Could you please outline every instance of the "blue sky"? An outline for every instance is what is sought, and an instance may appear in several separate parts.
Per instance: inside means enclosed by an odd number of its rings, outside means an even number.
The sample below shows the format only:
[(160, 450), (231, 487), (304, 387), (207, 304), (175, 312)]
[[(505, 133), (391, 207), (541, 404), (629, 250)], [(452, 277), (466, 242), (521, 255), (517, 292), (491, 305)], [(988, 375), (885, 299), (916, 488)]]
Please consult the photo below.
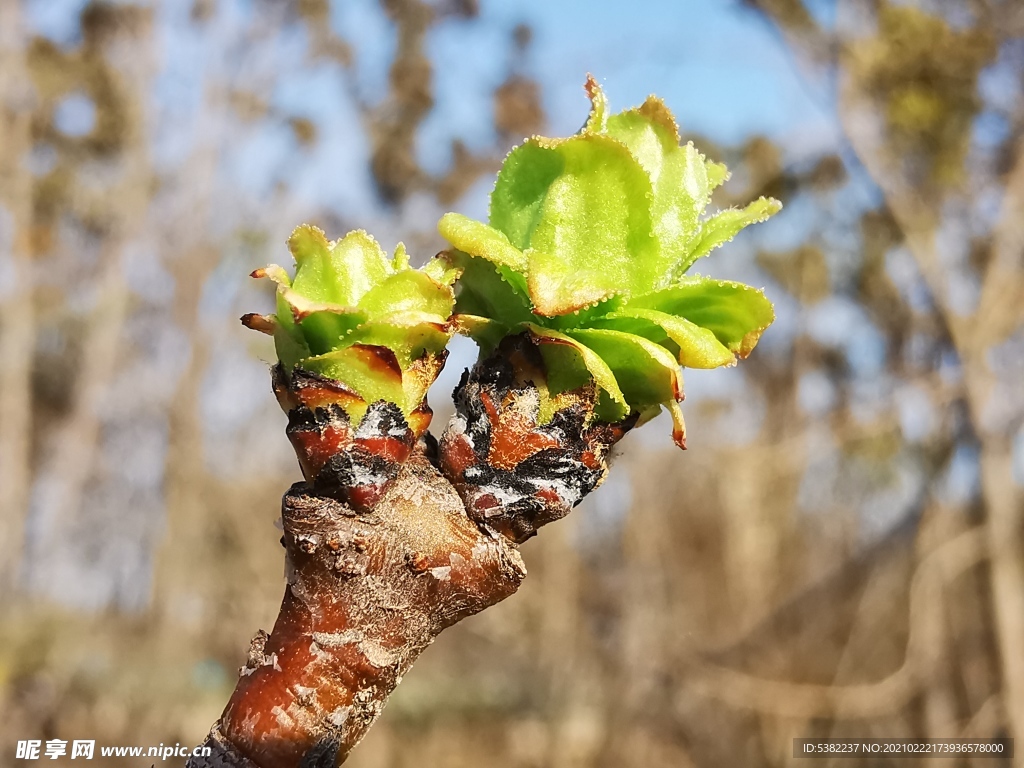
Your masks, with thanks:
[[(652, 91), (665, 99), (686, 131), (703, 135), (722, 145), (735, 144), (754, 134), (763, 134), (811, 154), (836, 144), (836, 131), (827, 94), (813, 93), (768, 25), (734, 0), (647, 0), (626, 5), (608, 0), (521, 0), (516, 3), (482, 0), (479, 19), (447, 19), (432, 29), (426, 46), (435, 65), (435, 106), (418, 135), (418, 153), (426, 169), (441, 173), (448, 163), (451, 139), (460, 138), (477, 151), (493, 145), (491, 92), (508, 75), (511, 28), (526, 22), (535, 30), (525, 72), (540, 82), (552, 136), (576, 131), (588, 108), (581, 86), (588, 71), (600, 79), (615, 109), (638, 104)], [(238, 87), (264, 87), (268, 75), (277, 81), (268, 97), (277, 108), (315, 119), (322, 140), (305, 163), (298, 161), (294, 137), (285, 124), (240, 127), (224, 165), (240, 187), (256, 198), (270, 193), (276, 180), (287, 173), (296, 197), (358, 217), (372, 216), (373, 187), (366, 166), (369, 152), (345, 78), (352, 76), (361, 100), (376, 102), (387, 92), (388, 67), (397, 44), (395, 31), (376, 0), (348, 0), (332, 3), (332, 24), (357, 53), (353, 75), (332, 64), (303, 62), (304, 30), (281, 28), (273, 39), (262, 38), (260, 52), (231, 45), (251, 15), (253, 0), (219, 0), (217, 15), (204, 34), (188, 22), (189, 2), (159, 3), (157, 107), (174, 114), (174, 130), (158, 132), (157, 158), (172, 167), (189, 151), (193, 132), (182, 116), (200, 109), (205, 76), (221, 77), (237, 63)], [(26, 7), (30, 29), (69, 44), (77, 38), (77, 16), (86, 0), (30, 0)], [(464, 201), (467, 214), (483, 214), (485, 185)], [(835, 0), (815, 0), (811, 6), (827, 24)], [(65, 111), (77, 118), (86, 112), (74, 102)]]
[[(628, 6), (607, 0), (593, 2), (529, 0), (513, 3), (483, 0), (479, 19), (447, 19), (432, 29), (427, 45), (434, 66), (435, 106), (418, 134), (419, 159), (428, 170), (441, 173), (448, 164), (451, 139), (460, 138), (474, 151), (492, 146), (491, 94), (508, 74), (511, 30), (517, 23), (527, 22), (535, 32), (524, 71), (540, 82), (551, 135), (571, 134), (582, 123), (588, 108), (582, 87), (587, 72), (593, 73), (605, 87), (614, 108), (639, 104), (653, 91), (665, 99), (687, 131), (705, 135), (722, 144), (735, 144), (754, 134), (764, 134), (811, 153), (835, 144), (836, 133), (826, 96), (812, 93), (767, 25), (753, 13), (728, 0), (688, 0), (681, 2), (649, 0)], [(374, 103), (387, 89), (387, 69), (396, 44), (395, 32), (375, 0), (348, 0), (334, 5), (333, 25), (356, 51), (356, 89), (363, 99)], [(288, 103), (314, 97), (319, 77), (332, 94), (339, 90), (321, 75), (312, 74), (300, 85), (286, 86)], [(463, 203), (468, 214), (483, 214), (485, 185)], [(832, 2), (817, 4), (827, 10)]]
[[(421, 147), (445, 147), (457, 133), (472, 146), (483, 147), (491, 140), (489, 121), (490, 93), (506, 74), (509, 30), (517, 23), (528, 22), (535, 30), (526, 70), (541, 83), (552, 135), (571, 133), (579, 127), (588, 107), (582, 89), (585, 73), (592, 72), (605, 87), (614, 106), (624, 107), (637, 104), (654, 91), (670, 105), (687, 131), (704, 134), (723, 144), (736, 143), (757, 132), (781, 139), (795, 134), (827, 141), (834, 136), (830, 113), (808, 90), (772, 32), (756, 15), (727, 0), (655, 1), (633, 3), (533, 0), (505, 3), (483, 1), (480, 18), (472, 21), (451, 19), (434, 28), (428, 46), (436, 67), (436, 108), (422, 129)], [(379, 89), (384, 83), (383, 61), (394, 46), (373, 0), (353, 0), (340, 21), (361, 21), (368, 32), (352, 38), (358, 51), (362, 82), (367, 90)], [(426, 148), (420, 153), (426, 165), (441, 165)]]
[[(421, 160), (430, 171), (444, 172), (452, 139), (459, 138), (478, 151), (494, 146), (491, 93), (509, 74), (512, 27), (525, 21), (535, 32), (524, 65), (526, 74), (540, 82), (551, 135), (567, 135), (577, 129), (589, 111), (582, 84), (588, 71), (601, 81), (615, 110), (641, 103), (649, 93), (658, 93), (675, 112), (684, 129), (725, 146), (761, 133), (796, 151), (815, 154), (837, 143), (828, 96), (813, 93), (766, 22), (731, 0), (648, 0), (628, 6), (608, 0), (524, 0), (516, 3), (482, 0), (478, 19), (446, 19), (431, 29), (426, 45), (434, 65), (435, 105), (417, 137)], [(265, 120), (246, 123), (228, 114), (230, 136), (220, 139), (219, 161), (230, 196), (209, 213), (230, 231), (254, 212), (265, 211), (278, 179), (288, 178), (288, 214), (281, 221), (262, 219), (272, 242), (283, 242), (293, 222), (334, 210), (350, 226), (367, 227), (390, 249), (398, 238), (396, 219), (377, 204), (368, 167), (370, 150), (352, 93), (365, 102), (378, 103), (387, 92), (388, 69), (397, 43), (395, 30), (376, 0), (346, 0), (332, 3), (332, 25), (355, 50), (355, 67), (348, 72), (334, 62), (306, 60), (306, 31), (302, 26), (282, 27), (253, 47), (244, 30), (252, 18), (253, 0), (218, 0), (216, 16), (200, 28), (189, 21), (189, 3), (165, 1), (158, 6), (157, 82), (154, 90), (155, 160), (170, 172), (187, 157), (205, 130), (216, 129), (217, 118), (204, 114), (204, 88), (221, 87), (226, 76), (236, 88), (256, 91), (283, 113), (307, 117), (317, 124), (320, 139), (313, 149), (300, 149), (285, 121)], [(31, 0), (28, 15), (32, 29), (67, 44), (77, 38), (77, 15), (85, 0)], [(743, 372), (717, 372), (714, 380), (700, 372), (687, 372), (687, 385), (691, 400), (743, 390)], [(741, 239), (715, 259), (710, 271), (721, 276), (761, 283)], [(761, 231), (771, 247), (783, 248), (803, 235), (799, 200)], [(485, 217), (490, 180), (483, 179), (457, 207), (470, 216)], [(456, 376), (476, 354), (471, 344), (455, 345), (447, 377)], [(235, 290), (214, 300), (216, 315), (234, 313)], [(81, 117), (82, 104), (70, 103), (67, 110), (72, 118)], [(436, 220), (436, 211), (427, 210), (422, 217), (426, 229)], [(831, 1), (816, 5), (827, 22)], [(775, 333), (780, 343), (792, 333)], [(439, 390), (455, 383), (441, 380)]]

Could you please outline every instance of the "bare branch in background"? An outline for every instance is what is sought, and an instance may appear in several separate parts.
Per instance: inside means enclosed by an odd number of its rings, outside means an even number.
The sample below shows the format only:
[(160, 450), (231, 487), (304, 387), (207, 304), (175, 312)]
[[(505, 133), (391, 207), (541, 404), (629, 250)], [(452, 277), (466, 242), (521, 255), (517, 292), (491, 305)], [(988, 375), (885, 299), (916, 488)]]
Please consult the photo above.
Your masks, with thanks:
[[(1020, 267), (1021, 242), (1020, 161), (1004, 180), (1002, 212), (989, 238), (993, 256), (979, 282), (981, 289), (974, 315), (965, 315), (950, 302), (951, 277), (938, 252), (947, 197), (956, 195), (949, 180), (962, 172), (969, 119), (977, 109), (976, 72), (994, 56), (993, 38), (1012, 39), (1024, 13), (985, 2), (973, 3), (976, 26), (955, 32), (939, 17), (915, 8), (897, 8), (883, 2), (874, 5), (875, 38), (863, 26), (866, 5), (847, 3), (839, 3), (837, 33), (842, 39), (840, 56), (835, 65), (839, 71), (839, 116), (850, 145), (880, 191), (924, 280), (964, 372), (964, 398), (981, 451), (979, 461), (986, 512), (993, 606), (1003, 665), (1004, 703), (1014, 733), (1024, 733), (1024, 660), (1018, 650), (1024, 646), (1024, 513), (1012, 477), (1009, 439), (1014, 424), (995, 424), (989, 415), (998, 380), (991, 369), (990, 349), (1021, 328), (1019, 305), (1024, 292), (1024, 275)], [(806, 29), (809, 19), (790, 3), (754, 3), (777, 27), (798, 56), (818, 67), (826, 63), (821, 54), (823, 32)], [(900, 137), (914, 135), (913, 149)], [(1020, 157), (1022, 146), (1010, 149), (1011, 156)], [(886, 64), (885, 45), (894, 46)], [(919, 147), (926, 154), (914, 157)]]
[[(722, 12), (791, 55), (804, 85), (788, 86), (789, 67), (760, 71), (817, 105), (824, 134), (809, 136), (783, 102), (772, 107), (790, 134), (745, 121), (761, 101), (735, 112), (740, 142), (694, 136), (695, 143), (735, 172), (714, 200), (723, 208), (766, 193), (788, 204), (773, 234), (740, 242), (714, 275), (763, 284), (780, 320), (775, 346), (711, 388), (694, 372), (686, 419), (704, 441), (681, 460), (653, 436), (630, 437), (611, 485), (521, 550), (531, 574), (514, 598), (446, 632), (407, 678), (349, 764), (356, 768), (411, 765), (568, 766), (790, 765), (792, 736), (1018, 736), (1022, 731), (1021, 495), (1011, 473), (1019, 399), (1024, 107), (1019, 91), (1024, 6), (997, 0), (843, 2), (835, 24), (801, 0), (749, 0)], [(221, 710), (241, 664), (239, 639), (275, 615), (281, 582), (275, 496), (298, 476), (294, 461), (254, 427), (282, 421), (264, 381), (271, 342), (244, 335), (236, 315), (263, 305), (242, 276), (257, 265), (288, 259), (283, 240), (299, 220), (336, 232), (365, 225), (385, 240), (404, 239), (414, 260), (434, 252), (434, 208), (460, 204), (521, 137), (542, 130), (542, 89), (559, 88), (566, 59), (599, 53), (580, 29), (617, 24), (623, 13), (594, 6), (579, 29), (554, 26), (561, 13), (539, 5), (515, 17), (469, 0), (388, 0), (375, 4), (314, 0), (159, 3), (152, 28), (139, 35), (117, 21), (119, 4), (96, 3), (83, 25), (0, 0), (0, 501), (0, 542), (17, 541), (35, 487), (34, 530), (41, 531), (48, 511), (84, 534), (58, 548), (41, 535), (20, 567), (48, 582), (57, 558), (81, 581), (137, 582), (141, 603), (106, 595), (91, 614), (22, 594), (0, 620), (0, 752), (14, 753), (16, 739), (95, 737), (108, 743), (196, 743)], [(761, 62), (728, 51), (726, 69), (651, 22), (644, 39), (628, 39), (630, 67), (593, 74), (620, 79), (696, 63), (729, 89)], [(117, 436), (150, 462), (154, 504), (104, 493), (140, 468), (112, 467)], [(435, 98), (459, 77), (480, 124), (457, 125)], [(130, 576), (103, 546), (134, 536), (140, 514), (150, 518), (153, 539), (138, 543)], [(445, 170), (420, 165), (424, 127), (452, 137)], [(94, 123), (83, 135), (65, 131), (66, 99), (95, 106)], [(359, 220), (339, 192), (367, 191), (371, 222)], [(381, 93), (364, 94), (364, 68), (391, 67)], [(117, 387), (119, 412), (96, 411), (96, 400), (110, 387)], [(466, 43), (456, 56), (433, 57), (439, 40)], [(532, 29), (546, 45), (541, 72), (530, 51)], [(6, 547), (0, 570), (15, 573), (18, 547)], [(31, 40), (10, 18), (48, 26)], [(373, 47), (382, 38), (399, 41), (390, 60)], [(143, 401), (155, 439), (141, 442)], [(338, 157), (353, 186), (344, 187), (332, 165)], [(157, 376), (146, 353), (170, 359)], [(141, 226), (152, 253), (134, 247)], [(482, 55), (477, 34), (498, 42)], [(144, 379), (122, 387), (128, 370)]]
[[(96, 152), (109, 165), (115, 180), (104, 193), (106, 204), (95, 199), (87, 183), (70, 190), (73, 210), (91, 227), (98, 229), (101, 239), (97, 266), (84, 276), (93, 280), (94, 300), (80, 340), (81, 364), (72, 385), (68, 413), (48, 438), (51, 442), (39, 474), (27, 544), (28, 582), (33, 589), (54, 595), (59, 588), (51, 579), (60, 578), (63, 570), (55, 565), (75, 543), (70, 539), (71, 524), (89, 481), (101, 426), (101, 406), (119, 361), (129, 297), (123, 273), (124, 251), (145, 226), (151, 181), (144, 108), (152, 70), (146, 63), (152, 26), (147, 13), (133, 8), (120, 9), (94, 4), (83, 15), (84, 41), (82, 51), (65, 59), (55, 50), (47, 62), (37, 65), (45, 78), (62, 77), (71, 82), (58, 84), (50, 99), (75, 90), (75, 77), (82, 71), (104, 85), (94, 93), (97, 115), (96, 129), (85, 137), (78, 162), (88, 163)], [(115, 70), (105, 57), (120, 57), (132, 65)]]
[(756, 678), (708, 663), (698, 664), (690, 687), (679, 692), (680, 697), (693, 693), (721, 700), (738, 709), (748, 709), (788, 718), (866, 719), (897, 713), (928, 683), (927, 672), (930, 666), (922, 630), (929, 614), (941, 613), (941, 585), (954, 581), (957, 576), (980, 562), (987, 556), (983, 531), (973, 529), (947, 541), (925, 557), (915, 571), (909, 596), (910, 632), (904, 662), (896, 671), (876, 683), (845, 686), (804, 685)]
[(0, 293), (0, 490), (0, 539), (9, 543), (0, 556), (0, 589), (13, 592), (18, 576), (32, 474), (32, 367), (35, 338), (34, 280), (31, 255), (32, 199), (32, 181), (27, 159), (31, 146), (31, 120), (34, 95), (29, 84), (25, 59), (26, 52), (18, 2), (0, 2), (0, 148), (0, 213)]

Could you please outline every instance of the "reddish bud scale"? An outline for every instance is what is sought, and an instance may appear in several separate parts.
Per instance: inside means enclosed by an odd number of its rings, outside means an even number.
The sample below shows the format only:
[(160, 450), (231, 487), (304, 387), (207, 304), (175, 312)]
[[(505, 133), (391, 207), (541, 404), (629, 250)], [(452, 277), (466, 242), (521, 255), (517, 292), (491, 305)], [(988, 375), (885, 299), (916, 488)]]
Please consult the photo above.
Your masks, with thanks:
[(306, 480), (316, 489), (334, 493), (341, 500), (358, 509), (368, 509), (380, 499), (389, 484), (395, 479), (402, 464), (409, 457), (417, 438), (397, 405), (381, 401), (369, 405), (358, 425), (353, 425), (343, 405), (350, 402), (352, 393), (339, 383), (297, 368), (287, 379), (280, 365), (274, 371), (274, 385), (279, 401), (290, 417), (287, 432)]
[(487, 459), (488, 464), (496, 468), (508, 471), (514, 470), (522, 462), (541, 451), (550, 448), (558, 448), (560, 443), (557, 435), (544, 432), (536, 429), (535, 417), (515, 406), (515, 392), (507, 392), (499, 410), (490, 392), (481, 391), (480, 396), (491, 430)]
[(566, 515), (584, 496), (601, 484), (607, 473), (607, 452), (636, 422), (635, 416), (614, 424), (592, 420), (596, 393), (592, 387), (560, 395), (553, 416), (545, 423), (539, 423), (540, 393), (534, 382), (545, 375), (543, 359), (526, 336), (505, 338), (494, 354), (465, 375), (455, 394), (456, 414), (439, 443), (440, 468), (460, 493), (470, 516), (520, 543), (534, 535), (539, 527)]
[(289, 417), (288, 433), (306, 477), (285, 495), (282, 508), (288, 584), (273, 633), (257, 633), (229, 704), (205, 743), (214, 754), (190, 759), (188, 768), (331, 768), (340, 765), (369, 728), (409, 666), (443, 629), (513, 594), (526, 574), (515, 543), (532, 536), (540, 526), (564, 515), (605, 477), (607, 451), (636, 421), (608, 424), (593, 421), (594, 388), (557, 396), (552, 418), (539, 424), (543, 361), (529, 340), (519, 337), (504, 341), (495, 354), (466, 374), (456, 394), (457, 412), (438, 447), (428, 435), (418, 440), (395, 403), (371, 403), (358, 424), (352, 424), (344, 407), (352, 393), (335, 382), (296, 370), (287, 381), (279, 366), (274, 373), (275, 390)]

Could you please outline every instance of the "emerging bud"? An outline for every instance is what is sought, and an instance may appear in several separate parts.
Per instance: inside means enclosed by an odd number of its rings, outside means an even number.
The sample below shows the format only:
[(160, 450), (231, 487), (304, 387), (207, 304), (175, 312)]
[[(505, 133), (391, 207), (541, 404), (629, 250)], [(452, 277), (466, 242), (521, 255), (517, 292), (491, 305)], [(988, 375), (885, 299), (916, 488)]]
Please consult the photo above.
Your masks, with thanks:
[(592, 380), (600, 390), (595, 413), (606, 422), (619, 422), (632, 413), (642, 423), (666, 407), (673, 415), (675, 441), (682, 447), (686, 438), (679, 406), (683, 393), (679, 367), (716, 368), (746, 357), (774, 318), (773, 307), (760, 290), (736, 283), (684, 275), (695, 261), (731, 239), (748, 224), (765, 220), (781, 207), (777, 200), (761, 198), (746, 207), (704, 216), (713, 191), (729, 177), (724, 165), (706, 160), (690, 143), (681, 146), (678, 127), (666, 104), (652, 95), (638, 108), (608, 116), (606, 97), (592, 77), (585, 86), (593, 107), (581, 132), (563, 139), (531, 137), (507, 156), (491, 197), (489, 225), (450, 212), (440, 221), (439, 230), (454, 247), (447, 260), (463, 270), (455, 317), (458, 328), (478, 341), (486, 354), (507, 336), (525, 331), (534, 337), (546, 362), (547, 387), (553, 394), (573, 390)]
[[(390, 261), (375, 240), (362, 230), (352, 231), (340, 240), (328, 242), (320, 229), (305, 225), (298, 227), (287, 242), (297, 265), (294, 278), (276, 264), (254, 271), (252, 277), (269, 279), (277, 283), (277, 313), (271, 316), (247, 315), (241, 319), (247, 327), (273, 335), (281, 368), (274, 387), (286, 413), (301, 405), (312, 411), (319, 407), (338, 405), (354, 430), (375, 403), (393, 404), (416, 439), (428, 428), (431, 412), (425, 401), (426, 393), (443, 366), (452, 331), (451, 314), (455, 299), (452, 287), (461, 271), (436, 258), (421, 269), (412, 269), (401, 243)], [(312, 387), (311, 380), (320, 380), (320, 386)]]

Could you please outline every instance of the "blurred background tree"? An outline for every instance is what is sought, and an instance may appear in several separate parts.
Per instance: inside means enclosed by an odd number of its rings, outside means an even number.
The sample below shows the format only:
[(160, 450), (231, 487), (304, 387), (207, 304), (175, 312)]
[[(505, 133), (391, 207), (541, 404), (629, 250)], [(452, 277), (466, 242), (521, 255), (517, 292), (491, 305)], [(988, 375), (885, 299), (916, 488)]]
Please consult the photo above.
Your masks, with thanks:
[[(590, 68), (619, 107), (657, 91), (674, 107), (699, 147), (736, 170), (718, 203), (774, 194), (788, 206), (776, 220), (734, 242), (715, 268), (720, 276), (765, 285), (780, 317), (747, 365), (715, 376), (687, 372), (690, 451), (680, 456), (656, 426), (628, 437), (609, 484), (524, 552), (531, 575), (518, 596), (452, 630), (419, 662), (350, 764), (357, 766), (783, 766), (796, 736), (1024, 736), (1024, 310), (1024, 6), (1012, 0), (749, 0), (745, 3), (527, 3), (512, 5), (466, 0), (203, 0), (144, 4), (0, 0), (0, 541), (0, 639), (0, 754), (11, 756), (18, 738), (96, 738), (99, 744), (198, 743), (223, 704), (251, 629), (274, 619), (281, 579), (274, 521), (281, 492), (298, 477), (266, 377), (272, 351), (238, 326), (237, 316), (270, 301), (243, 280), (250, 269), (276, 259), (293, 224), (314, 221), (333, 235), (360, 226), (424, 259), (442, 246), (433, 225), (449, 207), (480, 216), (500, 157), (525, 134), (573, 132), (587, 112), (580, 84)], [(451, 387), (476, 352), (461, 342), (432, 398), (438, 425), (448, 417)]]

